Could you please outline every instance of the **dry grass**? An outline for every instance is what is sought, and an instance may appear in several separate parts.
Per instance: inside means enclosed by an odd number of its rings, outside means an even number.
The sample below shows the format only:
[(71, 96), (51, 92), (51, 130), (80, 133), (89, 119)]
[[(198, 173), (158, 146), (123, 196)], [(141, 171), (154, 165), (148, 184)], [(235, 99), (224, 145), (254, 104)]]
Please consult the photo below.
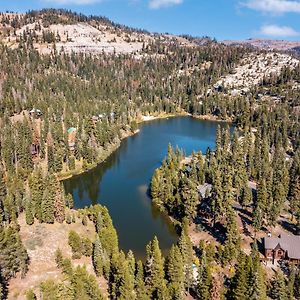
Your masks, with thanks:
[[(70, 246), (68, 244), (68, 235), (70, 230), (74, 230), (82, 236), (89, 237), (92, 241), (95, 236), (95, 230), (92, 222), (88, 222), (87, 226), (83, 226), (80, 219), (76, 219), (76, 223), (69, 224), (61, 224), (57, 223), (53, 224), (41, 224), (37, 222), (33, 226), (28, 226), (25, 221), (25, 217), (23, 213), (18, 220), (21, 228), (20, 232), (21, 238), (29, 254), (30, 260), (29, 270), (25, 278), (21, 278), (18, 276), (12, 279), (9, 286), (9, 295), (8, 299), (25, 299), (26, 290), (32, 288), (37, 291), (41, 282), (50, 279), (62, 279), (63, 277), (59, 269), (57, 269), (55, 261), (55, 251), (59, 248), (61, 249), (65, 257), (71, 257), (72, 254)], [(87, 257), (82, 257), (81, 259), (73, 260), (73, 266), (86, 265), (87, 270), (91, 273), (94, 274), (91, 258)], [(107, 282), (102, 278), (99, 279), (99, 284), (104, 294), (106, 294), (107, 288)]]

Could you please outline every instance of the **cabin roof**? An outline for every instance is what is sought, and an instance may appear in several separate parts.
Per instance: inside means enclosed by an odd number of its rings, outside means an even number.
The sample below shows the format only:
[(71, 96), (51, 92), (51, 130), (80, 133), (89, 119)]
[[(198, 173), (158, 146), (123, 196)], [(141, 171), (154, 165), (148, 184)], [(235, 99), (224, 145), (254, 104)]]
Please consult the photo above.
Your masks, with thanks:
[(68, 134), (70, 134), (74, 132), (76, 132), (77, 129), (73, 127), (72, 127), (67, 130)]
[(264, 240), (264, 245), (265, 249), (271, 249), (273, 250), (277, 248), (278, 249), (279, 244), (280, 248), (287, 252), (288, 257), (292, 259), (300, 259), (300, 236), (292, 235), (282, 235), (278, 237), (265, 237)]

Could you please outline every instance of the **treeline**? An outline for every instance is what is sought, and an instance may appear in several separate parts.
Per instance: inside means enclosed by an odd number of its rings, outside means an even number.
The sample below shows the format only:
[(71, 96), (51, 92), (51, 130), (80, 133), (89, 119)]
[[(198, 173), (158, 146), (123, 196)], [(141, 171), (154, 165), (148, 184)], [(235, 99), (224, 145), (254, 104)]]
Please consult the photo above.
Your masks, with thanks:
[[(194, 257), (192, 245), (187, 233), (183, 230), (177, 245), (174, 245), (170, 251), (169, 256), (165, 259), (162, 254), (156, 237), (146, 246), (146, 258), (144, 263), (135, 259), (134, 255), (130, 250), (127, 254), (119, 250), (117, 234), (110, 217), (106, 208), (98, 205), (78, 211), (81, 215), (94, 223), (96, 231), (96, 237), (92, 245), (92, 253), (83, 251), (86, 247), (85, 238), (81, 237), (75, 232), (71, 231), (69, 235), (69, 240), (73, 253), (73, 258), (78, 258), (82, 255), (91, 256), (95, 273), (97, 277), (103, 277), (107, 280), (109, 288), (108, 292), (110, 299), (184, 299), (190, 288), (195, 287), (195, 278), (193, 274), (193, 265)], [(51, 281), (43, 283), (40, 288), (43, 297), (52, 293), (53, 299), (59, 299), (63, 296), (69, 299), (79, 299), (77, 295), (81, 295), (82, 299), (103, 299), (99, 289), (96, 277), (87, 273), (85, 268), (80, 267), (74, 268), (70, 259), (64, 258), (59, 248), (56, 253), (56, 261), (58, 266), (66, 277), (63, 283)], [(84, 282), (88, 279), (90, 283), (85, 283), (81, 285), (77, 284), (79, 282)]]
[[(211, 230), (211, 234), (215, 233), (220, 243), (217, 247), (212, 244), (201, 242), (195, 253), (202, 263), (207, 260), (207, 253), (212, 264), (208, 268), (212, 272), (205, 271), (205, 278), (210, 278), (207, 284), (212, 289), (213, 276), (220, 276), (224, 279), (226, 267), (234, 265), (234, 276), (228, 278), (229, 283), (224, 285), (226, 299), (266, 299), (267, 295), (273, 299), (288, 299), (299, 298), (299, 268), (292, 266), (284, 270), (285, 274), (279, 269), (272, 280), (268, 281), (265, 273), (260, 263), (259, 254), (255, 239), (258, 232), (263, 228), (267, 230), (276, 225), (285, 204), (289, 200), (289, 209), (298, 231), (300, 227), (299, 209), (300, 197), (299, 148), (292, 151), (287, 137), (286, 145), (284, 136), (274, 120), (272, 130), (267, 130), (268, 126), (266, 122), (256, 129), (240, 132), (235, 129), (231, 135), (229, 128), (218, 127), (216, 138), (216, 150), (212, 152), (209, 148), (204, 156), (201, 152), (191, 154), (190, 158), (184, 159), (182, 152), (169, 146), (168, 154), (161, 167), (156, 170), (151, 181), (151, 194), (153, 202), (160, 210), (165, 211), (182, 227), (188, 222), (198, 224), (199, 220)], [(254, 229), (252, 249), (253, 253), (246, 257), (241, 248), (241, 237), (236, 212), (236, 208), (246, 210), (251, 217), (250, 222)], [(212, 297), (210, 293), (203, 297), (204, 292), (197, 296), (201, 299), (220, 299)], [(223, 266), (223, 271), (215, 273), (213, 266)], [(199, 278), (198, 286), (204, 279)], [(288, 148), (290, 155), (286, 153)], [(219, 283), (223, 281), (218, 278)]]
[[(167, 257), (163, 257), (156, 237), (146, 246), (146, 257), (144, 262), (135, 259), (134, 254), (130, 251), (126, 254), (118, 249), (118, 238), (106, 208), (96, 204), (96, 206), (80, 210), (81, 215), (94, 223), (97, 234), (91, 246), (85, 248), (88, 243), (82, 242), (87, 239), (79, 236), (76, 232), (70, 231), (69, 240), (73, 253), (73, 259), (80, 258), (81, 254), (92, 258), (94, 269), (96, 276), (87, 271), (85, 267), (74, 267), (71, 259), (65, 257), (59, 248), (56, 252), (56, 262), (64, 277), (63, 281), (51, 280), (42, 283), (39, 290), (43, 298), (56, 299), (78, 299), (79, 295), (84, 299), (103, 299), (103, 294), (99, 288), (98, 279), (102, 277), (106, 278), (109, 287), (108, 294), (108, 299), (185, 299), (186, 295), (190, 293), (197, 299), (211, 300), (220, 299), (267, 299), (267, 295), (273, 299), (298, 299), (300, 295), (299, 283), (300, 271), (297, 266), (288, 268), (285, 276), (280, 270), (276, 272), (272, 279), (268, 282), (267, 275), (260, 262), (259, 255), (256, 244), (254, 244), (250, 256), (245, 254), (239, 249), (237, 253), (237, 260), (228, 266), (224, 259), (222, 246), (215, 246), (201, 241), (197, 247), (193, 247), (187, 233), (188, 223), (186, 219), (183, 223), (181, 235), (177, 244), (172, 246)], [(34, 292), (29, 289), (28, 294), (34, 299)], [(85, 249), (90, 249), (88, 252), (83, 252), (78, 256), (79, 252)]]
[[(299, 212), (299, 190), (300, 182), (299, 157), (300, 153), (298, 149), (290, 155), (286, 154), (283, 144), (287, 144), (286, 149), (290, 147), (281, 133), (274, 133), (275, 142), (271, 140), (273, 131), (268, 129), (268, 125), (263, 125), (256, 130), (245, 132), (240, 137), (236, 129), (231, 137), (229, 128), (221, 130), (218, 126), (216, 145), (216, 150), (212, 153), (209, 149), (204, 157), (201, 152), (193, 154), (188, 164), (182, 166), (182, 153), (169, 147), (167, 158), (163, 161), (162, 166), (156, 170), (151, 182), (151, 193), (153, 201), (161, 210), (166, 210), (172, 216), (180, 222), (186, 217), (191, 221), (197, 216), (197, 212), (203, 201), (208, 207), (214, 224), (218, 221), (227, 220), (230, 225), (233, 214), (232, 207), (233, 203), (237, 202), (243, 207), (251, 207), (253, 211), (253, 225), (258, 232), (263, 226), (275, 226), (287, 199), (289, 200), (292, 215), (297, 219), (298, 229), (300, 225)], [(211, 190), (207, 190), (205, 196), (198, 191), (205, 183), (212, 186)], [(257, 194), (253, 195), (251, 188), (251, 183), (257, 185)]]

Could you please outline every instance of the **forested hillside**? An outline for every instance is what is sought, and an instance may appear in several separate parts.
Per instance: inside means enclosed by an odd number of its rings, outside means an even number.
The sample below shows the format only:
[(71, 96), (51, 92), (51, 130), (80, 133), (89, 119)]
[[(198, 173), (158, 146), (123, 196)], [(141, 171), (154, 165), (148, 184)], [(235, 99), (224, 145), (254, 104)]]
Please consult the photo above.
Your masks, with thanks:
[[(299, 182), (300, 178), (299, 152), (300, 140), (300, 62), (286, 54), (275, 54), (222, 44), (212, 40), (154, 34), (116, 24), (103, 17), (89, 17), (62, 10), (42, 10), (24, 14), (2, 13), (0, 17), (0, 289), (0, 299), (185, 299), (188, 295), (202, 299), (266, 299), (268, 292), (273, 299), (291, 299), (300, 297), (299, 269), (289, 271), (284, 275), (279, 272), (271, 282), (279, 292), (275, 296), (267, 289), (265, 277), (255, 245), (249, 257), (244, 252), (236, 229), (234, 203), (249, 208), (256, 234), (264, 226), (275, 226), (287, 200), (294, 226), (299, 230), (300, 216)], [(145, 262), (136, 261), (133, 253), (124, 254), (119, 248), (117, 234), (107, 209), (99, 205), (78, 211), (74, 209), (72, 196), (65, 193), (61, 180), (94, 167), (119, 146), (121, 139), (137, 132), (139, 123), (146, 116), (188, 114), (194, 117), (234, 122), (238, 129), (231, 138), (228, 131), (217, 134), (217, 151), (195, 154), (187, 165), (182, 165), (183, 153), (169, 149), (169, 156), (153, 177), (151, 188), (154, 203), (174, 219), (180, 236), (178, 244), (173, 246), (167, 258), (163, 258), (156, 238), (148, 244)], [(34, 265), (35, 245), (24, 245), (22, 237), (40, 229), (50, 232), (54, 228), (61, 228), (65, 239), (61, 244), (62, 249), (54, 249), (44, 260), (52, 262), (57, 277), (28, 279)], [(223, 228), (225, 246), (215, 249), (213, 245), (193, 245), (189, 235), (190, 225), (194, 224), (202, 204), (208, 205), (208, 218)], [(197, 187), (206, 184), (213, 186), (204, 199), (199, 199)], [(253, 199), (248, 187), (249, 180), (258, 184), (257, 195)], [(242, 70), (243, 82), (232, 76)], [(286, 284), (286, 274), (295, 281), (292, 285)], [(196, 265), (199, 279), (195, 282), (194, 269)], [(260, 72), (247, 72), (253, 65)], [(47, 245), (39, 245), (45, 252), (50, 251)], [(250, 294), (244, 294), (246, 287), (252, 288)], [(82, 236), (77, 232), (88, 232), (90, 236)], [(18, 285), (17, 294), (11, 295)]]

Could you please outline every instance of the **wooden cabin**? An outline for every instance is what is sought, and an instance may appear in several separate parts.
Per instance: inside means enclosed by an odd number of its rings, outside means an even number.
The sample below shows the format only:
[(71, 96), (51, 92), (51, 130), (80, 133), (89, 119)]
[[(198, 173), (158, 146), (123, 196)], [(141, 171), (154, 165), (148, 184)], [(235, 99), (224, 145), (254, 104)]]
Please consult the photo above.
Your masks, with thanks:
[(276, 260), (286, 260), (293, 263), (300, 263), (300, 236), (296, 235), (281, 235), (278, 237), (265, 237), (263, 241), (264, 249), (264, 254), (267, 260), (275, 261)]
[(40, 150), (40, 145), (38, 144), (31, 144), (30, 149), (30, 153), (31, 151), (32, 158), (37, 158), (39, 156)]

